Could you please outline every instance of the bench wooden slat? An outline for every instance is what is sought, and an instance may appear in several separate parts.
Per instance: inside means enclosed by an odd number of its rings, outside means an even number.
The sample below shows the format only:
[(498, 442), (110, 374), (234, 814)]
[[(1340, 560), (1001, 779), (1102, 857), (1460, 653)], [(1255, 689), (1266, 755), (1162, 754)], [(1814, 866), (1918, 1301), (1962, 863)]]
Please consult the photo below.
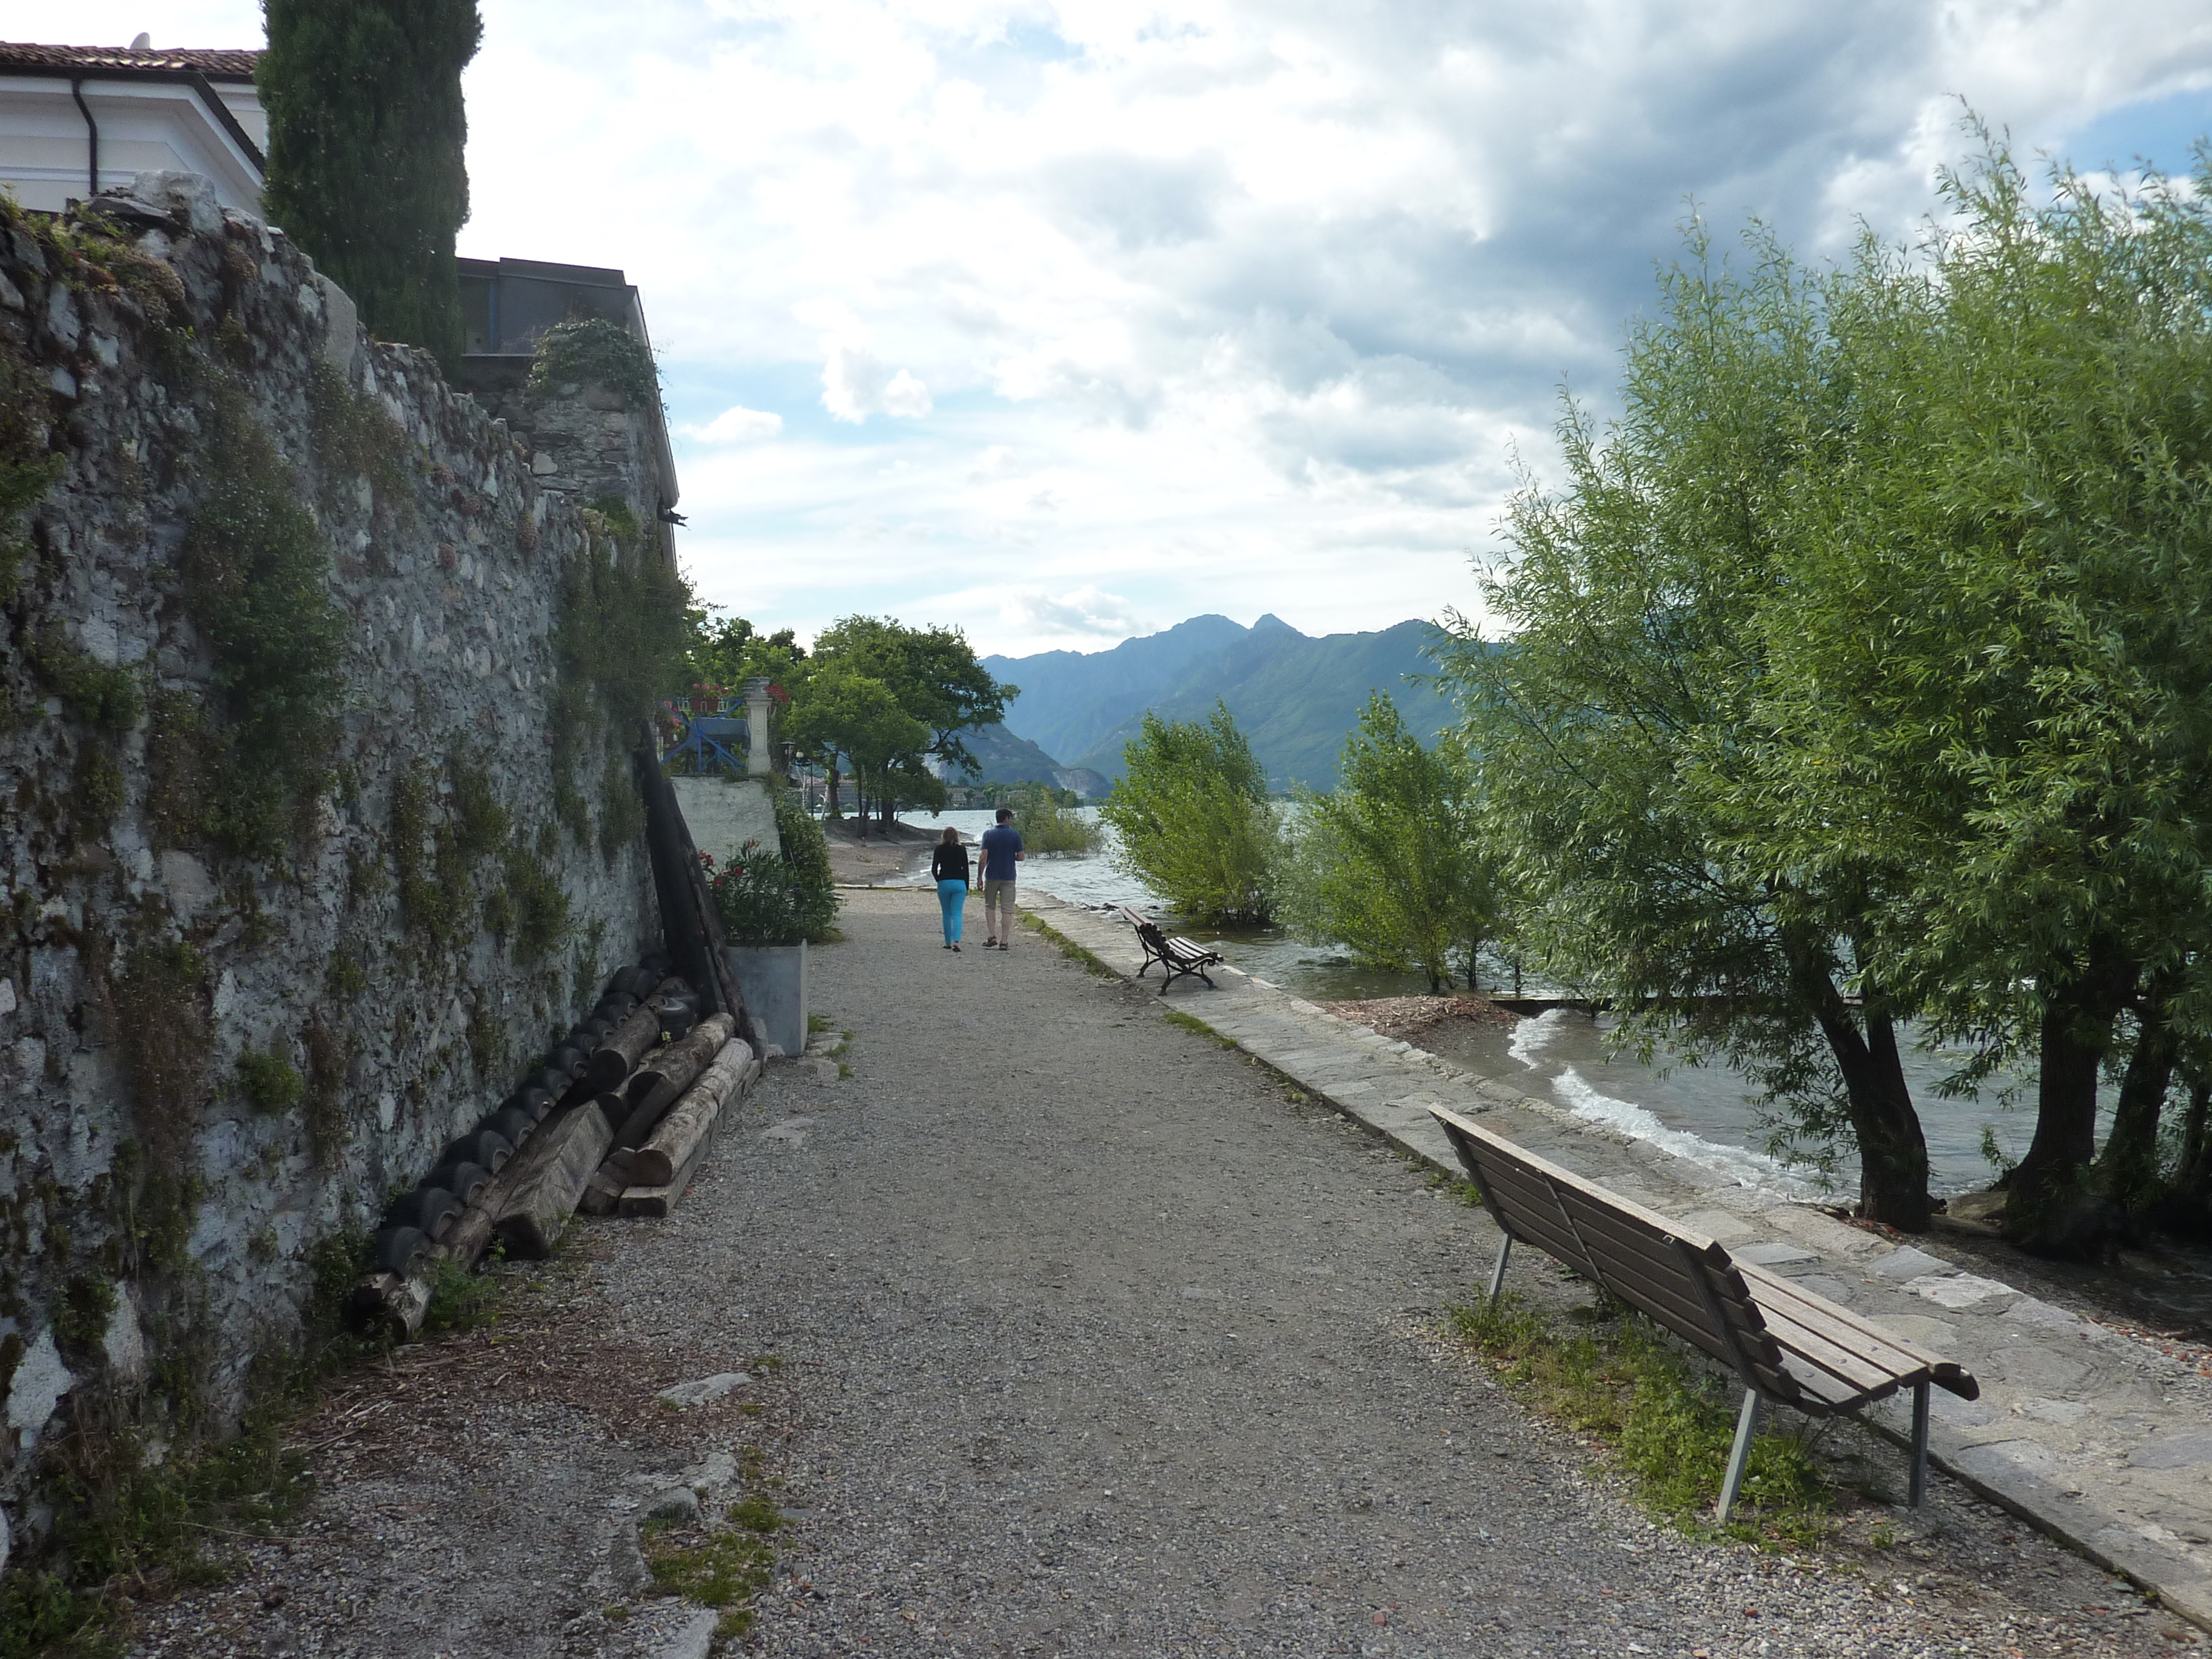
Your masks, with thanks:
[[(1927, 1380), (1973, 1398), (1978, 1385), (1960, 1366), (1881, 1330), (1775, 1273), (1732, 1259), (1714, 1242), (1441, 1109), (1431, 1109), (1467, 1166), (1500, 1210), (1499, 1224), (1619, 1294), (1694, 1345), (1728, 1361), (1763, 1391), (1815, 1414), (1850, 1409)], [(1679, 1240), (1707, 1281), (1701, 1291), (1666, 1242)], [(1713, 1328), (1716, 1310), (1727, 1328)]]

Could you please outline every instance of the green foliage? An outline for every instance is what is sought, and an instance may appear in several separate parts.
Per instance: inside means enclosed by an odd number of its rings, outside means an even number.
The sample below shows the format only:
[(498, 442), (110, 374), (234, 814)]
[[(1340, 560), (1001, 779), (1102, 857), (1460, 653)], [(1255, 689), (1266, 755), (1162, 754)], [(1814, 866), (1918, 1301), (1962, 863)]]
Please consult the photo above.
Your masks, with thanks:
[(125, 666), (100, 665), (88, 653), (70, 642), (59, 623), (49, 622), (41, 626), (27, 642), (26, 658), (47, 688), (59, 696), (70, 715), (110, 736), (125, 733), (137, 724), (145, 706), (137, 676)]
[(458, 849), (464, 856), (473, 858), (498, 851), (506, 844), (511, 819), (494, 791), (488, 769), (458, 752), (448, 758), (447, 771), (452, 787), (452, 806)]
[(798, 881), (829, 889), (835, 884), (825, 832), (793, 791), (779, 788), (774, 793), (775, 817), (781, 854)]
[(995, 804), (1010, 808), (1015, 814), (1013, 823), (1023, 837), (1024, 850), (1030, 853), (1091, 852), (1099, 838), (1095, 824), (1060, 797), (1068, 792), (1055, 791), (1048, 786), (1029, 785), (1006, 790)]
[(10, 339), (0, 339), (0, 605), (13, 598), (27, 544), (20, 528), (22, 517), (61, 477), (66, 470), (66, 457), (49, 452), (45, 389), (21, 347)]
[(393, 781), (391, 852), (404, 918), (408, 925), (441, 945), (455, 939), (469, 890), (466, 871), (459, 866), (458, 842), (450, 826), (433, 816), (434, 796), (431, 783), (418, 768), (398, 775)]
[(1296, 934), (1313, 943), (1342, 942), (1362, 963), (1400, 971), (1414, 968), (1425, 974), (1432, 993), (1451, 986), (1455, 974), (1472, 988), (1477, 950), (1498, 924), (1498, 883), (1495, 860), (1486, 850), (1475, 770), (1461, 744), (1450, 737), (1426, 748), (1407, 729), (1391, 698), (1378, 691), (1362, 713), (1358, 731), (1346, 739), (1335, 793), (1308, 799), (1289, 831), (1292, 851), (1284, 866), (1282, 917)]
[(796, 643), (795, 631), (788, 627), (762, 636), (747, 618), (736, 617), (712, 617), (708, 609), (694, 609), (690, 617), (693, 637), (689, 651), (688, 672), (691, 686), (720, 695), (738, 695), (747, 679), (763, 678), (776, 682), (799, 683), (809, 653)]
[(1225, 706), (1219, 704), (1206, 724), (1164, 721), (1147, 713), (1138, 737), (1124, 749), (1128, 770), (1099, 811), (1119, 837), (1116, 862), (1188, 918), (1211, 923), (1264, 923), (1273, 913), (1282, 836), (1267, 795), (1264, 775)]
[(241, 1053), (237, 1065), (240, 1093), (256, 1111), (267, 1115), (278, 1115), (299, 1103), (305, 1092), (305, 1084), (299, 1072), (284, 1055), (274, 1050), (264, 1054), (248, 1049)]
[(118, 1004), (131, 1012), (120, 1024), (121, 1040), (154, 1169), (161, 1176), (180, 1166), (204, 1097), (206, 1068), (212, 1045), (211, 993), (206, 961), (190, 942), (179, 941), (144, 945), (131, 954), (116, 990)]
[(248, 1370), (246, 1408), (236, 1435), (213, 1445), (191, 1437), (203, 1428), (196, 1403), (176, 1399), (162, 1443), (115, 1420), (112, 1397), (85, 1389), (70, 1431), (50, 1455), (56, 1514), (52, 1546), (34, 1563), (18, 1559), (0, 1586), (0, 1659), (113, 1654), (118, 1613), (133, 1602), (179, 1587), (221, 1580), (225, 1566), (207, 1553), (210, 1539), (264, 1536), (296, 1516), (313, 1493), (304, 1455), (290, 1443), (289, 1430), (321, 1379), (381, 1349), (345, 1330), (343, 1308), (366, 1261), (367, 1234), (352, 1230), (322, 1239), (308, 1254), (309, 1285), (298, 1340), (263, 1352)]
[(469, 211), (461, 74), (480, 44), (481, 27), (473, 0), (269, 0), (264, 9), (268, 45), (256, 71), (259, 94), (269, 118), (268, 170), (263, 200), (267, 211), (356, 302), (363, 326), (374, 335), (426, 347), (452, 372), (458, 368), (463, 341), (454, 245)]
[(862, 791), (878, 799), (892, 792), (894, 781), (930, 744), (931, 728), (903, 708), (894, 687), (840, 657), (818, 660), (804, 692), (785, 720), (786, 738), (802, 751), (842, 759)]
[(267, 859), (281, 853), (287, 834), (328, 780), (327, 757), (334, 747), (346, 624), (329, 591), (329, 552), (292, 471), (234, 387), (221, 386), (214, 398), (209, 487), (188, 520), (182, 562), (187, 607), (215, 653), (213, 683), (226, 723), (220, 731), (201, 726), (198, 768), (209, 785), (197, 817), (202, 830), (235, 852)]
[(749, 840), (729, 864), (718, 866), (710, 854), (699, 854), (708, 875), (708, 885), (725, 936), (731, 944), (750, 945), (786, 945), (824, 940), (834, 925), (839, 902), (833, 885), (817, 874), (805, 873), (785, 855)]
[(426, 1334), (457, 1334), (490, 1327), (497, 1322), (500, 1287), (495, 1279), (473, 1273), (449, 1257), (439, 1257), (432, 1265), (428, 1281), (429, 1295), (422, 1328)]
[(784, 720), (783, 736), (798, 751), (850, 769), (863, 793), (878, 804), (886, 819), (897, 805), (942, 806), (945, 786), (925, 763), (933, 757), (959, 769), (972, 769), (975, 762), (959, 734), (998, 722), (1018, 689), (993, 680), (958, 629), (914, 629), (890, 619), (854, 616), (842, 619), (817, 637), (812, 660), (790, 664), (782, 681), (794, 701)]
[(605, 515), (588, 509), (583, 517), (592, 533), (564, 569), (553, 638), (556, 681), (548, 715), (556, 815), (580, 845), (592, 837), (592, 816), (578, 777), (589, 760), (600, 785), (604, 811), (621, 813), (623, 823), (641, 829), (641, 816), (629, 817), (636, 792), (620, 771), (631, 748), (642, 740), (665, 689), (679, 681), (690, 640), (689, 586), (655, 545), (623, 538)]
[(113, 1285), (102, 1275), (82, 1273), (70, 1278), (59, 1305), (56, 1310), (53, 1328), (56, 1342), (65, 1358), (82, 1370), (96, 1363), (110, 1322), (118, 1303)]
[(325, 501), (333, 500), (347, 481), (366, 477), (375, 494), (410, 520), (413, 514), (406, 431), (392, 418), (387, 406), (379, 398), (352, 386), (340, 369), (319, 356), (312, 364), (308, 393), (317, 459)]
[(730, 1506), (723, 1528), (678, 1530), (661, 1522), (641, 1529), (642, 1551), (655, 1583), (665, 1591), (726, 1613), (716, 1629), (719, 1638), (735, 1640), (749, 1632), (754, 1620), (750, 1600), (772, 1580), (775, 1553), (768, 1539), (782, 1525), (781, 1515), (772, 1500), (755, 1491)]
[(1828, 1156), (1838, 1139), (1856, 1145), (1867, 1214), (1909, 1230), (1927, 1225), (1927, 1156), (1896, 1049), (1899, 998), (1868, 961), (1869, 909), (1884, 871), (1844, 849), (1822, 865), (1780, 857), (1768, 838), (1775, 814), (1747, 803), (1741, 786), (1771, 739), (1759, 700), (1770, 678), (1765, 612), (1816, 540), (1803, 501), (1855, 477), (1849, 382), (1830, 359), (1823, 290), (1762, 238), (1751, 237), (1744, 270), (1731, 270), (1693, 228), (1686, 264), (1664, 275), (1656, 313), (1631, 332), (1620, 422), (1602, 434), (1571, 404), (1558, 427), (1569, 483), (1555, 495), (1528, 485), (1515, 500), (1507, 529), (1511, 557), (1484, 582), (1485, 611), (1510, 641), (1492, 646), (1458, 617), (1440, 660), (1467, 713), (1466, 746), (1480, 760), (1492, 845), (1507, 859), (1520, 947), (1553, 978), (1614, 1000), (1623, 1045), (1648, 1047), (1663, 1037), (1693, 1060), (1716, 1050), (1760, 1084), (1778, 1125), (1778, 1149)]
[(344, 1111), (344, 1084), (355, 1051), (354, 1044), (319, 1013), (310, 1018), (303, 1037), (308, 1062), (305, 1089), (303, 1115), (311, 1154), (317, 1168), (326, 1171), (337, 1166), (340, 1152), (349, 1137), (350, 1127)]
[(561, 323), (545, 331), (538, 343), (529, 380), (531, 390), (546, 395), (564, 384), (599, 385), (623, 395), (635, 408), (651, 410), (659, 404), (659, 382), (656, 366), (646, 345), (619, 323), (594, 318)]
[[(1717, 1498), (1734, 1432), (1734, 1411), (1719, 1381), (1694, 1367), (1645, 1320), (1605, 1299), (1595, 1309), (1577, 1310), (1578, 1329), (1554, 1324), (1525, 1299), (1509, 1291), (1494, 1304), (1451, 1310), (1458, 1333), (1486, 1358), (1494, 1376), (1542, 1415), (1611, 1446), (1644, 1504), (1680, 1526), (1695, 1527)], [(1807, 1450), (1798, 1440), (1768, 1431), (1756, 1434), (1729, 1534), (1763, 1542), (1807, 1543), (1832, 1531), (1829, 1491)]]
[(512, 909), (514, 951), (519, 961), (531, 964), (546, 960), (567, 941), (570, 929), (570, 901), (553, 870), (551, 852), (542, 845), (534, 854), (519, 847), (510, 849), (504, 860), (505, 893)]

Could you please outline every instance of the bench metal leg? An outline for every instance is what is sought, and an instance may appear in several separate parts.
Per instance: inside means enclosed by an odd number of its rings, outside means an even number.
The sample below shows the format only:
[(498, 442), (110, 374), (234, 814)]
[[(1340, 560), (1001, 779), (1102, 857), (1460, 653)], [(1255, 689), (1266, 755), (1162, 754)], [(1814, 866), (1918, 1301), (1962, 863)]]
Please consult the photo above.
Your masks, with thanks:
[(1748, 1454), (1756, 1428), (1759, 1399), (1756, 1389), (1746, 1389), (1736, 1432), (1719, 1499), (1717, 1520), (1725, 1524), (1736, 1498), (1747, 1462)]
[(1488, 1290), (1488, 1300), (1491, 1305), (1495, 1305), (1501, 1293), (1503, 1280), (1513, 1242), (1510, 1234), (1504, 1237)]
[(1930, 1383), (1923, 1379), (1914, 1387), (1912, 1461), (1909, 1487), (1909, 1507), (1917, 1509), (1923, 1503), (1927, 1481), (1929, 1451)]

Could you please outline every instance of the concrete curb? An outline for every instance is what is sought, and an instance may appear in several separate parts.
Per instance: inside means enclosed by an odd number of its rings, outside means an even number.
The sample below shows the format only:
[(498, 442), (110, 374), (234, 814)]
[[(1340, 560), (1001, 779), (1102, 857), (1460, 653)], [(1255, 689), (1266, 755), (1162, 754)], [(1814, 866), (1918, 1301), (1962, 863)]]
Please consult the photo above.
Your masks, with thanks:
[[(2003, 1302), (2002, 1313), (1973, 1314), (1943, 1299), (1945, 1282), (1967, 1294), (1994, 1282), (1959, 1274), (1948, 1265), (1900, 1267), (1922, 1254), (1900, 1250), (1812, 1206), (1758, 1193), (1644, 1142), (1350, 1023), (1231, 967), (1215, 969), (1217, 991), (1187, 979), (1159, 1000), (1419, 1161), (1457, 1180), (1463, 1172), (1427, 1109), (1431, 1103), (1499, 1120), (1501, 1131), (1659, 1211), (1694, 1217), (1698, 1226), (1734, 1244), (1764, 1231), (1781, 1233), (1813, 1262), (1864, 1276), (1849, 1292), (1860, 1310), (1875, 1316), (1942, 1327), (1942, 1340), (1907, 1323), (1905, 1331), (1960, 1357), (1984, 1380), (1988, 1408), (1955, 1401), (1953, 1423), (1940, 1412), (1930, 1440), (1930, 1462), (1984, 1498), (2154, 1595), (2182, 1618), (2212, 1630), (2212, 1490), (2202, 1480), (2199, 1462), (2212, 1466), (2212, 1417), (2175, 1400), (2172, 1364), (2135, 1340), (1996, 1285), (1978, 1299)], [(1141, 966), (1133, 934), (1097, 912), (1023, 889), (1020, 907), (1031, 924), (1072, 951), (1134, 983)], [(2098, 1466), (2080, 1450), (2084, 1437), (2053, 1431), (2086, 1419), (2128, 1445)], [(1864, 1418), (1886, 1440), (1910, 1443), (1902, 1401), (1886, 1402)], [(2205, 1456), (2162, 1468), (2158, 1449), (2203, 1439)], [(2059, 1377), (2089, 1378), (2072, 1400)], [(2051, 1447), (2072, 1439), (2079, 1455), (2070, 1460)]]

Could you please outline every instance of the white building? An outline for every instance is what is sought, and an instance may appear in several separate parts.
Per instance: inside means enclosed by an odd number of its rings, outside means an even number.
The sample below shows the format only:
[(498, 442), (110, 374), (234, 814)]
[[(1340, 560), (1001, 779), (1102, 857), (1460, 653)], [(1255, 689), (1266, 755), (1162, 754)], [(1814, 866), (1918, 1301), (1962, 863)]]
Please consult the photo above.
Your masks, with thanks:
[(140, 170), (184, 171), (209, 178), (222, 204), (258, 214), (268, 127), (252, 78), (259, 52), (245, 50), (153, 50), (143, 33), (129, 49), (0, 43), (0, 180), (23, 207), (50, 212), (129, 181)]

